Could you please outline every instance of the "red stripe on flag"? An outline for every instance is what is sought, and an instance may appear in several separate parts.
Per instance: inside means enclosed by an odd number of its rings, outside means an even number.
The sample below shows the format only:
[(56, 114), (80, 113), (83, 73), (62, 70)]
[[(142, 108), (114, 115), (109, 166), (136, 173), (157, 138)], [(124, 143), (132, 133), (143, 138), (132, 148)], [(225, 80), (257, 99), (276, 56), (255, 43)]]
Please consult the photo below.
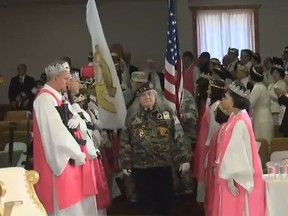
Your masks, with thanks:
[(166, 89), (164, 89), (164, 95), (166, 99), (173, 103), (176, 103), (176, 96), (170, 92)]
[(176, 77), (172, 75), (168, 72), (167, 71), (165, 68), (165, 78), (169, 83), (174, 84), (176, 80), (175, 78)]

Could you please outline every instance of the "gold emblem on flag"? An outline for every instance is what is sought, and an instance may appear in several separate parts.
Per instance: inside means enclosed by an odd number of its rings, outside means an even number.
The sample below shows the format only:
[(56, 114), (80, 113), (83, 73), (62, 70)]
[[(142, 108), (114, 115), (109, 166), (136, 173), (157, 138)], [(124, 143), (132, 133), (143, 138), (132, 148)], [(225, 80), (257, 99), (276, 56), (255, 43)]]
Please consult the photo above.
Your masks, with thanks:
[(158, 128), (159, 130), (160, 135), (164, 137), (168, 136), (168, 128), (164, 127), (160, 127)]
[(96, 91), (96, 95), (98, 102), (99, 106), (100, 106), (105, 110), (112, 113), (117, 113), (116, 107), (114, 103), (110, 101), (114, 98), (115, 98), (117, 89), (113, 84), (113, 77), (110, 69), (105, 59), (102, 55), (99, 45), (95, 45), (95, 51), (93, 57), (93, 59), (95, 64), (94, 69), (94, 73), (96, 81), (96, 86), (95, 84)]
[(140, 138), (144, 138), (145, 136), (145, 130), (142, 128), (137, 128), (139, 129), (135, 129), (135, 136)]
[(163, 118), (166, 120), (170, 119), (170, 113), (168, 111), (164, 111), (163, 114)]

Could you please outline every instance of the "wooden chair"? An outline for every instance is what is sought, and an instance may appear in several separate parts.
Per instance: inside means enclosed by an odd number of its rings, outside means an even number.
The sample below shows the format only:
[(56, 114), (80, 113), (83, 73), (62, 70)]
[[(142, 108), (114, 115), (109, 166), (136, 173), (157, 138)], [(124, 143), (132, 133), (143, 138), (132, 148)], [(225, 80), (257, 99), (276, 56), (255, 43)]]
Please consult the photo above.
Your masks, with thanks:
[(0, 133), (7, 131), (9, 131), (10, 127), (10, 121), (0, 121)]
[(271, 141), (271, 150), (270, 154), (271, 154), (276, 151), (288, 151), (288, 138), (273, 138)]
[(9, 111), (5, 114), (4, 119), (6, 121), (13, 121), (15, 122), (23, 120), (27, 120), (29, 115), (30, 111), (26, 110), (28, 111)]
[(29, 131), (32, 132), (33, 128), (33, 120), (19, 120), (21, 121), (17, 121), (16, 124), (16, 131), (27, 131), (28, 129), (28, 125), (29, 127)]
[[(19, 142), (27, 144), (27, 142), (30, 143), (30, 137), (29, 139), (27, 131), (14, 131), (14, 137), (13, 141), (15, 142)], [(0, 150), (4, 150), (5, 145), (8, 143), (9, 143), (10, 139), (10, 132), (4, 132), (1, 134), (0, 145)]]
[(38, 183), (39, 179), (39, 174), (35, 171), (27, 171), (23, 168), (15, 167), (5, 168), (0, 169), (0, 216), (22, 216), (26, 215), (41, 216), (48, 216), (43, 206), (39, 200), (36, 193), (35, 194), (34, 185)]
[(266, 139), (257, 139), (256, 141), (261, 143), (260, 149), (259, 149), (258, 153), (261, 159), (261, 162), (263, 170), (266, 168), (266, 164), (269, 160), (270, 157), (269, 152), (269, 148), (268, 143)]

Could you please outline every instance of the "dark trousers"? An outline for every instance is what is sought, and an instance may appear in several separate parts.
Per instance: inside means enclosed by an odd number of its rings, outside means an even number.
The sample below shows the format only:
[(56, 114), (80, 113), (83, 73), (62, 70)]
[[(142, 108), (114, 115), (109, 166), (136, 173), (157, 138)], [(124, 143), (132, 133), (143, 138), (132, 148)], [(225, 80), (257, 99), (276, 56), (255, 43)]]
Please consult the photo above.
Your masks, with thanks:
[(141, 214), (148, 214), (153, 215), (157, 214), (164, 215), (171, 215), (171, 210), (173, 195), (173, 178), (172, 171), (171, 167), (160, 167), (158, 168), (154, 168), (138, 169), (134, 168), (132, 171), (134, 176), (137, 195), (138, 201), (141, 207)]

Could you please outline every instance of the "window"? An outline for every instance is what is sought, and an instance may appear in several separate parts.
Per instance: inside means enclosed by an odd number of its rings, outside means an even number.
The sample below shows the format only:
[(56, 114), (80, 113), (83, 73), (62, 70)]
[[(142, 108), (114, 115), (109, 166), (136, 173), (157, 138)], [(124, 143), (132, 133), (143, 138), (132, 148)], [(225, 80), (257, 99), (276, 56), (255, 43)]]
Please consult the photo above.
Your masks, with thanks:
[(255, 17), (259, 13), (255, 13), (255, 9), (251, 8), (252, 9), (223, 9), (219, 8), (215, 9), (204, 9), (198, 8), (193, 10), (194, 30), (196, 32), (194, 35), (195, 39), (193, 44), (197, 46), (196, 50), (198, 55), (204, 51), (208, 51), (211, 55), (211, 57), (216, 58), (222, 60), (223, 56), (227, 54), (228, 48), (231, 47), (239, 49), (250, 49), (254, 51), (258, 49), (256, 38), (256, 28)]

